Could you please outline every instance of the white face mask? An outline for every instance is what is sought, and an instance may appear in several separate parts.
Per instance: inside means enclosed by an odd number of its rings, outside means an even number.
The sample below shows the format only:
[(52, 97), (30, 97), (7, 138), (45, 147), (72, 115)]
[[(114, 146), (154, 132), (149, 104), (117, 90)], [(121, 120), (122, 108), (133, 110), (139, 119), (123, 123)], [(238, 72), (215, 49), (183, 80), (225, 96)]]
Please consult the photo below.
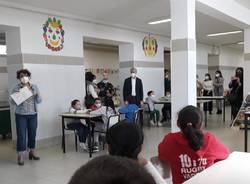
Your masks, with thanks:
[(97, 108), (100, 108), (102, 106), (100, 105), (102, 104), (98, 103), (96, 104), (95, 104)]
[(21, 83), (26, 84), (30, 81), (30, 80), (28, 76), (25, 76), (20, 79)]
[(134, 78), (136, 77), (136, 73), (131, 73), (131, 77)]
[(207, 80), (209, 80), (209, 77), (207, 76), (204, 78)]
[(97, 80), (95, 79), (94, 78), (93, 83), (97, 84)]
[(155, 96), (156, 95), (152, 95), (150, 96), (154, 98)]
[(214, 76), (218, 77), (221, 75), (217, 74)]

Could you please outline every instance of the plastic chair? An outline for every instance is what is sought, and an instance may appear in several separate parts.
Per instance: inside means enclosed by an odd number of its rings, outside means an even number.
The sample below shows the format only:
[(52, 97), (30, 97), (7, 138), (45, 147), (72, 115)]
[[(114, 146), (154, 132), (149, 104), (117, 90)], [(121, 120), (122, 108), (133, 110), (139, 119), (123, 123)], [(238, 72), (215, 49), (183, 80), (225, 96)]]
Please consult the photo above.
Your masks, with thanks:
[(77, 131), (74, 129), (70, 129), (66, 127), (68, 126), (65, 126), (65, 130), (68, 131), (73, 131), (74, 132), (75, 142), (75, 147), (76, 153), (78, 150), (78, 146), (77, 135)]
[(93, 131), (96, 132), (100, 133), (105, 134), (103, 137), (105, 138), (102, 140), (103, 144), (103, 151), (105, 146), (106, 140), (106, 135), (107, 133), (109, 128), (118, 123), (119, 121), (120, 123), (120, 116), (119, 114), (116, 114), (109, 116), (107, 124), (106, 129), (105, 131)]

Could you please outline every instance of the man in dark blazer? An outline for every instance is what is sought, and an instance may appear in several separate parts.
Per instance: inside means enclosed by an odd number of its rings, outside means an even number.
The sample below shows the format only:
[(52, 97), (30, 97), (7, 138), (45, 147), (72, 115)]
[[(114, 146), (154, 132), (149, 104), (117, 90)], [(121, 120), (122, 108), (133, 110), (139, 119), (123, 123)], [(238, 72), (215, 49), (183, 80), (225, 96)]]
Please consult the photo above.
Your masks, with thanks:
[(143, 103), (143, 87), (142, 80), (140, 78), (136, 77), (137, 71), (137, 69), (136, 68), (132, 68), (130, 69), (131, 77), (125, 79), (123, 89), (123, 96), (125, 104), (129, 103), (127, 101), (127, 99), (130, 95), (132, 98), (133, 103), (139, 106), (140, 108)]

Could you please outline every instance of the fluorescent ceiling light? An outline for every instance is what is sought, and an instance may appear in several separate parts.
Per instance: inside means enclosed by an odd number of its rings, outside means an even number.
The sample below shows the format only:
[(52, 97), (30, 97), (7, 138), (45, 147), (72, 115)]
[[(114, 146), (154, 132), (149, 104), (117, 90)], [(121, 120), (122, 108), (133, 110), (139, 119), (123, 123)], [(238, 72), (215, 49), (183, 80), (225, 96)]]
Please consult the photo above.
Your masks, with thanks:
[(242, 31), (240, 30), (238, 31), (225, 32), (210, 34), (208, 34), (207, 37), (213, 37), (217, 36), (226, 35), (235, 34), (242, 33)]
[(169, 18), (167, 19), (162, 19), (149, 22), (147, 23), (151, 25), (152, 25), (164, 23), (170, 22), (172, 20)]
[(242, 45), (244, 44), (243, 40), (242, 42), (238, 42), (237, 44)]

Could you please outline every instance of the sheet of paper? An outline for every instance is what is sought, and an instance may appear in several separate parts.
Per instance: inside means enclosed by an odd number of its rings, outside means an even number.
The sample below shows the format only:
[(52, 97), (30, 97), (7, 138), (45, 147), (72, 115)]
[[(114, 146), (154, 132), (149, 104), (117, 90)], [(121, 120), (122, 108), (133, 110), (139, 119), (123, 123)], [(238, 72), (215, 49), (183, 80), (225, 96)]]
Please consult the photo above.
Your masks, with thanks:
[(34, 95), (32, 94), (31, 90), (27, 89), (29, 88), (25, 86), (26, 87), (21, 88), (20, 91), (12, 94), (11, 97), (17, 105), (19, 105), (25, 101), (32, 96)]

